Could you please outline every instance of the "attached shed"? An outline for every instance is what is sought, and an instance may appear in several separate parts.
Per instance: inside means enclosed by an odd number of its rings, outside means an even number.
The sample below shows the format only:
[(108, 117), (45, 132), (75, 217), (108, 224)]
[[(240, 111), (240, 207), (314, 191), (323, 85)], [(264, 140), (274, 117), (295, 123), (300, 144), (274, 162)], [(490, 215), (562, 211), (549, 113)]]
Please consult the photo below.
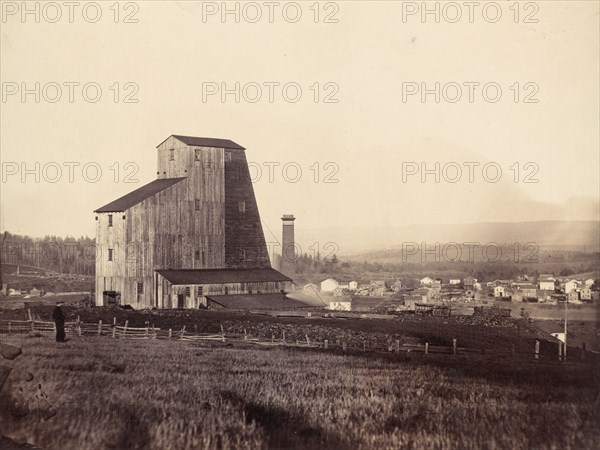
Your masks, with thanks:
[(254, 268), (252, 269), (168, 269), (156, 271), (156, 296), (159, 308), (205, 308), (209, 306), (207, 297), (247, 294), (270, 294), (277, 293), (281, 294), (290, 290), (293, 281), (273, 268)]

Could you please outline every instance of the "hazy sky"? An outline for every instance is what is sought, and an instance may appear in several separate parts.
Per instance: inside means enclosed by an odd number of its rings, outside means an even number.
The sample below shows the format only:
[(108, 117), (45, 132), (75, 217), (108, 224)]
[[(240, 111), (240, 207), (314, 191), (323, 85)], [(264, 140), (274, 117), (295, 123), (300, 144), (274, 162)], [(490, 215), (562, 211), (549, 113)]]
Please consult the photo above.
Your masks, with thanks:
[[(516, 24), (514, 2), (498, 2), (502, 16), (495, 24), (496, 6), (476, 8), (470, 24), (468, 7), (458, 1), (462, 18), (450, 24), (459, 10), (441, 2), (439, 24), (433, 15), (402, 15), (422, 2), (355, 2), (321, 3), (316, 24), (314, 2), (299, 2), (302, 17), (293, 24), (298, 8), (290, 2), (279, 2), (270, 24), (268, 5), (239, 3), (240, 19), (236, 24), (234, 15), (202, 15), (222, 6), (217, 2), (137, 2), (120, 6), (116, 24), (112, 2), (101, 3), (102, 18), (91, 24), (97, 12), (83, 2), (74, 10), (72, 24), (65, 5), (56, 24), (57, 10), (40, 3), (40, 24), (33, 15), (20, 16), (21, 2), (3, 2), (1, 61), (2, 94), (0, 132), (3, 168), (1, 228), (19, 234), (94, 235), (94, 209), (156, 178), (156, 146), (172, 133), (232, 139), (247, 148), (247, 159), (263, 170), (254, 187), (263, 221), (279, 235), (282, 214), (295, 213), (297, 228), (495, 221), (567, 219), (582, 220), (599, 219), (599, 11), (597, 2), (534, 2), (527, 11), (521, 2)], [(422, 184), (419, 174), (403, 177), (403, 170), (434, 166), (440, 162), (440, 183), (430, 174)], [(233, 95), (202, 95), (221, 86), (231, 89), (240, 82), (239, 104)], [(434, 90), (439, 82), (440, 102), (435, 103), (435, 94), (402, 96), (416, 87)], [(503, 171), (496, 184), (485, 180), (481, 168), (488, 163), (487, 179), (495, 179), (498, 166)], [(33, 93), (21, 98), (21, 88), (34, 89), (40, 83), (38, 104)], [(34, 172), (22, 181), (22, 163)], [(473, 183), (464, 163), (474, 163)], [(456, 165), (464, 169), (457, 183), (444, 180), (457, 178)], [(57, 166), (62, 167), (62, 177), (52, 184)], [(94, 103), (96, 85), (102, 89), (102, 97)], [(134, 184), (123, 180), (135, 168)], [(73, 164), (73, 183), (69, 181), (68, 164)], [(498, 85), (502, 91), (498, 101), (492, 104)], [(473, 103), (469, 101), (469, 86), (474, 86)], [(259, 85), (263, 96), (253, 104)], [(73, 88), (73, 102), (69, 102), (69, 82)], [(463, 95), (454, 104), (458, 85)], [(273, 102), (269, 101), (269, 82), (273, 88)], [(303, 92), (293, 104), (298, 85)], [(259, 9), (263, 17), (251, 24)], [(486, 102), (481, 86), (488, 84)], [(138, 23), (123, 23), (127, 15)], [(274, 167), (272, 183), (267, 165)], [(59, 85), (62, 95), (54, 103)]]

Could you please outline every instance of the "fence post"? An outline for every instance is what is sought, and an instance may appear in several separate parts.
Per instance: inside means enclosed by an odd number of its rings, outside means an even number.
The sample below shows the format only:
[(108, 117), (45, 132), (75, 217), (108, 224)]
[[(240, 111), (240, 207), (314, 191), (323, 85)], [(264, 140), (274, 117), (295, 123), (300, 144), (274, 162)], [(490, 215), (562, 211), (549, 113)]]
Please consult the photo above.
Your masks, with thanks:
[(222, 342), (225, 342), (225, 337), (223, 325), (221, 323), (220, 328), (221, 328), (221, 332)]
[(400, 341), (398, 340), (396, 340), (396, 353), (399, 353), (400, 347)]
[(427, 341), (425, 344), (425, 354), (428, 354), (428, 351), (429, 345)]
[(327, 349), (328, 349), (328, 340), (326, 340), (328, 339), (324, 340), (324, 348)]
[(185, 331), (185, 324), (182, 328), (181, 332), (181, 336), (180, 339), (183, 340)]
[(12, 332), (11, 327), (12, 329), (11, 325), (11, 321), (9, 321), (8, 324), (8, 333), (10, 334)]
[(248, 338), (247, 335), (247, 331), (244, 327), (244, 339), (246, 342)]
[(98, 336), (102, 335), (101, 334), (102, 326), (102, 320), (99, 320), (98, 327)]
[(77, 332), (80, 337), (82, 334), (81, 324), (79, 314), (77, 317)]
[(453, 339), (453, 354), (456, 355), (457, 351), (457, 339)]
[(285, 330), (282, 330), (282, 340), (285, 344), (286, 341)]
[(33, 320), (31, 312), (31, 310), (32, 309), (28, 308), (28, 320), (31, 321)]
[(168, 331), (168, 339), (170, 340), (172, 337), (172, 331), (171, 327)]
[(275, 336), (276, 335), (272, 334), (271, 342), (274, 343)]
[(35, 331), (35, 321), (33, 320), (31, 320), (31, 330), (32, 332)]
[(538, 339), (537, 341), (536, 339), (535, 344), (535, 358), (536, 360), (539, 359), (540, 344)]
[(343, 351), (346, 351), (346, 343), (344, 340), (342, 343), (342, 347)]
[(115, 338), (116, 336), (116, 325), (113, 325), (112, 330), (112, 338)]
[(306, 339), (307, 343), (307, 346), (310, 347), (310, 342), (309, 338), (307, 334), (305, 334)]

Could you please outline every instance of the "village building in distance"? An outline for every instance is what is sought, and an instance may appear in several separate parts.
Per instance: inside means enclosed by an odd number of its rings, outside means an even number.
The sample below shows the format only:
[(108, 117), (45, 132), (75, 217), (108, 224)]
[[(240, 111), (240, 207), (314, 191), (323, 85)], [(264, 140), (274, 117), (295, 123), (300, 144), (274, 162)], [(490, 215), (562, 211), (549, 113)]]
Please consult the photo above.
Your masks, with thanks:
[[(250, 302), (269, 297), (282, 300), (285, 292), (291, 288), (291, 278), (272, 268), (270, 262), (244, 148), (231, 140), (171, 135), (157, 147), (157, 179), (126, 195), (95, 210), (97, 245), (95, 303), (100, 306), (118, 302), (137, 308), (195, 308), (216, 305), (224, 306), (237, 295), (243, 296), (242, 301), (251, 296)], [(285, 216), (288, 223), (293, 223), (293, 216)], [(293, 240), (293, 229), (287, 233)]]

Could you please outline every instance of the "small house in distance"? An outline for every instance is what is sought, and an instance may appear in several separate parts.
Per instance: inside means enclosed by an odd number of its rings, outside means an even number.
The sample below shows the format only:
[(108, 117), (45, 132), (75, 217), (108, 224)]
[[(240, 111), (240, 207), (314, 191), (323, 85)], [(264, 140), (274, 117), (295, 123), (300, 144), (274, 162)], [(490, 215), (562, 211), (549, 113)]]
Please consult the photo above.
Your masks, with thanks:
[(428, 276), (423, 278), (420, 281), (421, 285), (431, 285), (434, 281), (435, 280)]
[(329, 279), (323, 280), (320, 284), (320, 286), (321, 292), (332, 293), (339, 287), (339, 282), (336, 280), (331, 278), (327, 278)]

